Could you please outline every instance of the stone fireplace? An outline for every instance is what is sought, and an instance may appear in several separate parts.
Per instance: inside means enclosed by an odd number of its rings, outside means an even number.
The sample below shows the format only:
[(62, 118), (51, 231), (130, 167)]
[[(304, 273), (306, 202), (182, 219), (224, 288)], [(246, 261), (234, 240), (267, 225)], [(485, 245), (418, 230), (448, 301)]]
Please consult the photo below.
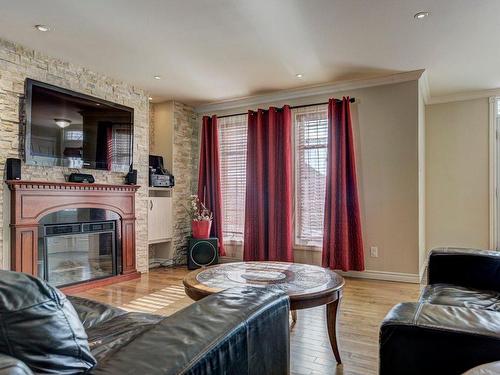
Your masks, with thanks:
[(40, 277), (68, 293), (138, 277), (135, 258), (135, 193), (138, 186), (20, 181), (7, 181), (11, 194), (11, 269)]

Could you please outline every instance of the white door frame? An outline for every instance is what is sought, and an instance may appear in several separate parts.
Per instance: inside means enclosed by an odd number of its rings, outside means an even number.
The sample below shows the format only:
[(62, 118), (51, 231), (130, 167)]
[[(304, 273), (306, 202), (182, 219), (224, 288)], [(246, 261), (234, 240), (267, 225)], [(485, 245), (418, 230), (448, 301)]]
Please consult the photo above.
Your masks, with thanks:
[(496, 104), (497, 100), (500, 100), (499, 96), (489, 98), (489, 199), (489, 222), (490, 226), (489, 230), (490, 238), (489, 244), (490, 249), (495, 249), (500, 250), (498, 244), (499, 233), (497, 224), (499, 219), (498, 216), (498, 183), (499, 153), (500, 151), (498, 146), (499, 130), (497, 130), (496, 111)]

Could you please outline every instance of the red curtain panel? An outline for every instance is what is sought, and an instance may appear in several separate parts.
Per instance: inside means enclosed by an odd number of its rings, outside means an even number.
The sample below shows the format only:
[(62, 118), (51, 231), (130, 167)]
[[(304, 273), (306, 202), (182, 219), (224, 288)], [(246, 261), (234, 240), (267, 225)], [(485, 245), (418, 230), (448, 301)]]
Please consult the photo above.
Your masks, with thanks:
[(361, 226), (355, 162), (355, 157), (349, 98), (344, 97), (342, 101), (334, 99), (329, 99), (328, 110), (328, 147), (324, 225), (323, 249), (322, 256), (322, 265), (332, 269), (351, 270), (360, 271), (364, 270), (364, 255)]
[(292, 238), (292, 186), (291, 135), (291, 111), (289, 106), (285, 106), (281, 109), (272, 107), (267, 110), (249, 111), (248, 116), (247, 160), (246, 179), (245, 222), (244, 247), (244, 261), (256, 260), (293, 261)]
[(219, 238), (219, 255), (224, 257), (225, 253), (223, 240), (222, 199), (220, 181), (219, 146), (218, 135), (217, 116), (210, 117), (204, 116), (202, 120), (202, 126), (199, 167), (198, 190), (198, 197), (213, 214), (213, 220), (211, 230), (211, 236)]

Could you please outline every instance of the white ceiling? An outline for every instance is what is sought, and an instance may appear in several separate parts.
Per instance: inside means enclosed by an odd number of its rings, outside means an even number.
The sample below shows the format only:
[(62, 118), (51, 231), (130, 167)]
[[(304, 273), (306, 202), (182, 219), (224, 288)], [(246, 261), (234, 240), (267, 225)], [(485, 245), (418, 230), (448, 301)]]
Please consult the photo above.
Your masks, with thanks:
[[(90, 68), (141, 87), (149, 92), (157, 101), (174, 98), (192, 105), (320, 83), (426, 68), (428, 75), (431, 96), (500, 87), (500, 0), (205, 0), (0, 0), (0, 37), (17, 42), (43, 52)], [(412, 16), (419, 11), (431, 11), (431, 16), (417, 22)], [(53, 29), (43, 34), (32, 27), (36, 24), (47, 24)], [(301, 80), (294, 76), (298, 73), (305, 75)], [(160, 75), (162, 80), (154, 80), (153, 75)]]

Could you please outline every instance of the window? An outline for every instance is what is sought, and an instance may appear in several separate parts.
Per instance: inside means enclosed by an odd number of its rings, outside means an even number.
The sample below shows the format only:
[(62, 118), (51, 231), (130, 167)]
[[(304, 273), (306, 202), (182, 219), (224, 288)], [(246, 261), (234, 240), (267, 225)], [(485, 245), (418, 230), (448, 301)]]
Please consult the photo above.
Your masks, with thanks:
[(247, 115), (237, 115), (218, 119), (219, 135), (221, 186), (223, 209), (223, 234), (226, 241), (243, 241), (245, 208), (246, 172), (247, 132)]
[(295, 245), (302, 246), (321, 247), (323, 238), (324, 207), (326, 184), (326, 177), (328, 124), (327, 105), (307, 107), (293, 109), (292, 118), (294, 126), (295, 156)]
[(83, 130), (66, 130), (64, 133), (65, 140), (68, 141), (82, 141), (83, 139)]
[[(328, 124), (327, 105), (313, 107), (295, 108), (292, 112), (292, 118), (294, 130), (294, 150), (295, 170), (294, 179), (295, 221), (294, 226), (296, 246), (313, 247), (321, 247), (323, 238), (324, 204), (325, 199), (326, 177)], [(224, 237), (226, 241), (243, 241), (244, 235), (245, 200), (246, 185), (247, 115), (240, 115), (221, 118), (218, 121), (219, 131), (221, 187), (223, 203), (223, 221)]]
[(130, 126), (124, 125), (114, 124), (112, 131), (112, 158), (113, 170), (120, 170), (125, 168), (131, 164), (130, 156), (131, 154), (131, 147), (130, 143), (131, 139), (131, 133)]

